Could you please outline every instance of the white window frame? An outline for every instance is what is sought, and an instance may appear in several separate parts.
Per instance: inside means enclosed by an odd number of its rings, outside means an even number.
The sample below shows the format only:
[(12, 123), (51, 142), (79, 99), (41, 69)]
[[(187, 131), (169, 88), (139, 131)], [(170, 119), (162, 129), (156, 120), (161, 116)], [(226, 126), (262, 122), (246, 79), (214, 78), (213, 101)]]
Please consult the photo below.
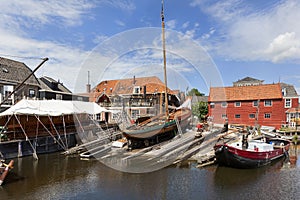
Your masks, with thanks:
[[(292, 106), (292, 99), (285, 99), (285, 108), (291, 108)], [(288, 101), (289, 101), (289, 102), (288, 103)]]
[[(241, 101), (237, 101), (236, 103), (235, 101), (235, 107), (241, 107)], [(239, 105), (236, 104), (240, 103), (239, 104)]]
[[(258, 100), (254, 100), (253, 103), (253, 107), (258, 107), (259, 101)], [(258, 105), (255, 105), (256, 104)]]
[(141, 90), (140, 86), (134, 86), (133, 90), (133, 94), (140, 94)]
[(265, 113), (264, 116), (265, 119), (271, 119), (271, 113)]
[(63, 95), (61, 94), (56, 94), (56, 100), (62, 100), (63, 99)]
[[(271, 107), (272, 105), (272, 100), (265, 100), (264, 102), (264, 106), (267, 107)], [(270, 102), (270, 105), (267, 105), (267, 102)]]
[(34, 89), (30, 88), (28, 91), (28, 96), (31, 98), (36, 97), (36, 91)]
[(227, 102), (222, 102), (221, 105), (222, 108), (227, 108), (228, 104)]

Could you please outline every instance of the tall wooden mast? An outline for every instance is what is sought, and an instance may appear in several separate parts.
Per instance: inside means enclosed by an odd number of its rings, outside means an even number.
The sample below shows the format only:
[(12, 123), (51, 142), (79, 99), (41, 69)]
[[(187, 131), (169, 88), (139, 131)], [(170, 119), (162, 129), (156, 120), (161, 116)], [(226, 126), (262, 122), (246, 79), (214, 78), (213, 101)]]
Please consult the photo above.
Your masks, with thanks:
[(164, 1), (162, 0), (161, 18), (162, 22), (162, 38), (163, 52), (163, 56), (164, 70), (164, 74), (165, 90), (165, 111), (166, 119), (170, 118), (169, 117), (168, 106), (168, 100), (167, 83), (167, 78), (166, 61), (166, 57), (165, 40), (165, 31), (164, 14)]

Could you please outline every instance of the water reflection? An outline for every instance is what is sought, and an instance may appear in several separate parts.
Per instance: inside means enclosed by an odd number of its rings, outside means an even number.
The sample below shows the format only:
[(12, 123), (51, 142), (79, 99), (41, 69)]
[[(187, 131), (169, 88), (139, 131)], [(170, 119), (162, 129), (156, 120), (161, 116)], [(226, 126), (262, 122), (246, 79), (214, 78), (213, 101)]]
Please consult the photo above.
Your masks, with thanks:
[(300, 167), (298, 159), (295, 165), (291, 164), (283, 159), (264, 167), (255, 169), (236, 169), (224, 167), (212, 166), (200, 169), (196, 168), (196, 164), (190, 163), (185, 165), (168, 167), (151, 173), (126, 173), (114, 170), (104, 165), (100, 162), (96, 160), (80, 160), (78, 156), (73, 156), (66, 157), (59, 154), (40, 155), (37, 162), (31, 157), (20, 158), (15, 160), (15, 167), (8, 177), (7, 181), (0, 189), (0, 199), (273, 199), (297, 199), (300, 194)]

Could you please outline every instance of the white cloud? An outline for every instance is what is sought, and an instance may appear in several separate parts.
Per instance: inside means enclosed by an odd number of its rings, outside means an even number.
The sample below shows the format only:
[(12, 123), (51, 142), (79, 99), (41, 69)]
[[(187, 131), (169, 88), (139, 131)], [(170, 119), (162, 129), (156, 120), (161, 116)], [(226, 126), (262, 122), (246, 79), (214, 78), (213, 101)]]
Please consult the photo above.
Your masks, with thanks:
[[(207, 1), (194, 0), (192, 6), (206, 6), (202, 10), (215, 18), (218, 23), (218, 32), (213, 33), (219, 37), (218, 39), (210, 37), (211, 39), (211, 43), (209, 47), (212, 51), (229, 59), (251, 61), (257, 60), (275, 62), (289, 62), (300, 63), (299, 54), (300, 49), (299, 45), (300, 41), (300, 28), (299, 24), (300, 18), (300, 2), (296, 0), (289, 0), (281, 1), (268, 5), (269, 7), (262, 9), (251, 9), (247, 1), (235, 0), (228, 0), (211, 3)], [(209, 38), (210, 34), (204, 36), (205, 39)], [(230, 5), (234, 5), (231, 9)]]
[(182, 25), (182, 28), (185, 29), (189, 26), (190, 22), (188, 21), (186, 22)]
[(288, 60), (297, 58), (298, 62), (300, 59), (300, 40), (299, 36), (297, 39), (295, 32), (290, 32), (292, 33), (285, 32), (287, 33), (281, 34), (272, 41), (269, 46), (265, 51), (265, 55), (270, 57), (270, 60), (271, 58), (273, 62), (279, 62), (284, 60)]
[(118, 26), (125, 27), (126, 26), (125, 22), (124, 22), (120, 20), (115, 20), (115, 22)]
[(170, 29), (175, 29), (176, 25), (176, 20), (168, 20), (166, 23), (166, 27)]
[(42, 1), (29, 0), (23, 1), (13, 0), (1, 2), (1, 16), (5, 16), (9, 18), (9, 22), (8, 20), (2, 18), (1, 22), (2, 26), (3, 24), (13, 30), (14, 25), (18, 24), (18, 26), (33, 27), (37, 26), (38, 24), (42, 24), (57, 23), (57, 21), (62, 21), (66, 25), (74, 25), (82, 23), (80, 19), (83, 14), (84, 15), (87, 10), (92, 8), (94, 5), (85, 0), (73, 1), (65, 1), (53, 0), (49, 1), (41, 0)]
[(135, 10), (136, 8), (136, 7), (132, 0), (102, 0), (102, 1), (98, 3), (101, 4), (107, 4), (118, 9), (124, 10), (125, 11), (130, 11), (128, 12)]

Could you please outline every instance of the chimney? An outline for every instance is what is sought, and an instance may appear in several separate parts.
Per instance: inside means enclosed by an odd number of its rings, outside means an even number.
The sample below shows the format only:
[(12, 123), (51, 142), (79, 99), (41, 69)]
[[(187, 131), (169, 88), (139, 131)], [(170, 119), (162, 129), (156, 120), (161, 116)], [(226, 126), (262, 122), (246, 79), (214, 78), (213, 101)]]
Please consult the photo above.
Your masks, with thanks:
[(135, 85), (136, 79), (135, 81), (135, 76), (133, 76), (133, 85)]
[(90, 73), (88, 70), (88, 82), (86, 86), (86, 92), (89, 93), (91, 92), (90, 77)]
[(91, 92), (91, 86), (92, 85), (88, 84), (86, 86), (86, 92), (89, 93)]

